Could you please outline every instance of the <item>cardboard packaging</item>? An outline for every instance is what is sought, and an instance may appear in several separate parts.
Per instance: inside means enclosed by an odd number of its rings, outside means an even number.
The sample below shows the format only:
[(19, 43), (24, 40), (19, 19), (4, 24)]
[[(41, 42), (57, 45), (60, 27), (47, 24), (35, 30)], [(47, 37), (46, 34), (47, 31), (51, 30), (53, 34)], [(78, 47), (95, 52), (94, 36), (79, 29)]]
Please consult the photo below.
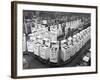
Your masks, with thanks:
[(69, 55), (67, 50), (68, 50), (67, 40), (62, 40), (61, 43), (61, 50), (60, 57), (61, 55), (61, 60), (65, 61), (64, 62), (70, 58), (70, 53)]
[(58, 24), (58, 33), (57, 31), (58, 36), (61, 36), (63, 33), (61, 26), (61, 24)]
[(33, 46), (34, 53), (35, 55), (40, 56), (40, 47), (41, 43), (37, 42), (33, 44), (34, 48)]
[(40, 45), (40, 56), (41, 58), (46, 60), (49, 59), (50, 55), (50, 39), (46, 38), (43, 39), (43, 44)]
[(47, 24), (47, 20), (43, 20), (42, 23), (43, 24)]
[(50, 47), (50, 40), (51, 39), (45, 38), (43, 39), (46, 46)]
[(61, 43), (61, 51), (60, 55), (62, 60), (65, 61), (66, 59), (65, 58), (66, 54), (67, 44), (66, 45), (67, 41), (66, 40), (62, 40)]
[(83, 59), (83, 61), (88, 62), (90, 58), (86, 56), (84, 56)]
[(45, 50), (46, 54), (48, 60), (50, 57), (50, 39), (46, 38), (44, 38), (44, 43), (46, 47), (46, 52)]
[(57, 32), (50, 32), (50, 40), (53, 41), (57, 41)]
[(37, 24), (37, 29), (41, 29), (42, 27), (42, 25), (41, 24)]
[(55, 63), (59, 62), (58, 61), (58, 56), (59, 52), (58, 54), (59, 50), (59, 42), (57, 41), (52, 41), (50, 45), (50, 62)]
[(33, 48), (34, 42), (32, 40), (28, 40), (27, 42), (27, 46), (28, 52), (34, 52)]
[(49, 52), (50, 48), (49, 50), (47, 46), (43, 44), (43, 45), (40, 46), (40, 56), (41, 58), (46, 60), (49, 59), (49, 54), (50, 50)]
[(33, 33), (28, 35), (30, 40), (32, 41), (36, 41), (36, 35), (37, 34)]
[(69, 33), (68, 32), (68, 27), (66, 25), (65, 30), (65, 34)]
[(84, 43), (84, 38), (83, 31), (81, 31), (81, 37), (82, 41), (81, 39), (82, 45), (83, 47)]
[(74, 35), (72, 41), (73, 39), (73, 53), (74, 55), (77, 51), (77, 40), (76, 42), (77, 37), (78, 36)]
[(80, 32), (80, 43), (81, 49), (83, 45), (82, 42), (82, 32)]
[(44, 43), (43, 42), (43, 40), (42, 36), (36, 36), (36, 42), (40, 44)]
[(46, 31), (43, 36), (44, 40), (45, 38), (50, 39), (50, 32), (48, 31)]
[(76, 33), (78, 34), (75, 36), (77, 36), (77, 40), (78, 42), (77, 43), (78, 47), (78, 51), (79, 51), (81, 47), (81, 45), (80, 41), (81, 43), (80, 38), (80, 33)]
[(39, 48), (40, 50), (40, 45), (43, 44), (43, 40), (41, 36), (37, 36), (36, 39), (36, 40), (33, 45), (34, 47), (33, 46), (34, 52), (34, 54), (38, 56), (39, 56), (40, 52)]
[(69, 52), (66, 52), (70, 55), (67, 56), (73, 56), (73, 47), (72, 43), (72, 39), (71, 35), (68, 39), (68, 50), (67, 51)]
[(23, 34), (22, 43), (22, 51), (26, 51), (26, 36), (27, 35)]

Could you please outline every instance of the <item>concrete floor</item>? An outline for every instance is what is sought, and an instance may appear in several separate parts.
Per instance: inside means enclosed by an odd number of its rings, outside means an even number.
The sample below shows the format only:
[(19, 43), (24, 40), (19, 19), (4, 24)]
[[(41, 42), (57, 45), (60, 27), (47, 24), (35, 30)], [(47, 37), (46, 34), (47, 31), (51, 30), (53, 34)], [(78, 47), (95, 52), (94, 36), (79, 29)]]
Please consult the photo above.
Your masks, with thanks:
[[(82, 47), (79, 52), (77, 52), (77, 55), (74, 56), (69, 62), (59, 67), (75, 67), (75, 66), (84, 66), (84, 65), (82, 65), (82, 59), (85, 54), (87, 50), (88, 49), (90, 48), (90, 40), (85, 44), (85, 46)], [(37, 59), (37, 57), (33, 55), (32, 53), (29, 53), (28, 55), (26, 54), (26, 55), (24, 55), (24, 58), (27, 60), (28, 63), (28, 66), (27, 67), (24, 67), (24, 69), (36, 69), (36, 68), (51, 68), (51, 66), (49, 65), (44, 63), (44, 62), (41, 62), (39, 59)], [(89, 63), (90, 64), (90, 63)], [(87, 65), (88, 65), (88, 64)], [(25, 65), (24, 65), (25, 66)], [(86, 65), (85, 65), (86, 66)], [(53, 67), (54, 67), (54, 66)]]

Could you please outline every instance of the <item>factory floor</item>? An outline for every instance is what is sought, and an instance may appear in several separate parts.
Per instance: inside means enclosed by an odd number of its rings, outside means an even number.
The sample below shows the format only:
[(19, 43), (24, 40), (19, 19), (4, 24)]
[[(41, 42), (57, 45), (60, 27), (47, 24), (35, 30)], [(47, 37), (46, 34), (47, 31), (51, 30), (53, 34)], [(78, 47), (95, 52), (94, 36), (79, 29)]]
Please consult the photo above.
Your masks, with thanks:
[[(90, 48), (91, 45), (90, 45), (91, 41), (90, 40), (80, 49), (81, 50), (76, 53), (76, 55), (70, 61), (62, 66), (60, 66), (60, 67), (90, 66), (90, 62), (89, 63), (85, 63), (82, 61), (83, 56), (85, 56), (87, 51)], [(23, 66), (23, 69), (36, 69), (36, 68), (39, 69), (39, 68), (51, 68), (52, 66), (50, 66), (50, 65), (45, 63), (45, 62), (42, 61), (40, 59), (39, 60), (37, 56), (35, 56), (32, 53), (26, 54), (23, 55), (24, 58), (26, 59), (27, 62), (26, 65)], [(54, 68), (55, 66), (53, 66)], [(59, 66), (58, 67), (59, 67)]]

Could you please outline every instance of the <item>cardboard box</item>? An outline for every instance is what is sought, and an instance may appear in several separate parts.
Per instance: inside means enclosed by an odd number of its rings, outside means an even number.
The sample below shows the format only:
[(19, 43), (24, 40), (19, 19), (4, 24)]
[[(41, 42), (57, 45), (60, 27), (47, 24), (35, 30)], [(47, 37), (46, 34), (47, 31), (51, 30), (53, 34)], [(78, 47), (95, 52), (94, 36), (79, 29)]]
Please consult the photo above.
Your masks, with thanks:
[(67, 61), (69, 59), (70, 59), (72, 53), (71, 52), (71, 47), (67, 46), (65, 59)]
[(50, 47), (50, 39), (46, 38), (43, 39), (46, 46), (49, 47)]
[(84, 56), (83, 59), (83, 61), (88, 62), (90, 58), (86, 56)]
[(72, 41), (72, 37), (69, 37), (68, 40), (68, 51), (67, 49), (68, 56), (73, 56), (74, 55), (73, 52), (74, 54), (73, 47), (74, 49)]
[(22, 51), (26, 51), (26, 36), (27, 35), (23, 34), (22, 43)]
[(31, 30), (32, 33), (36, 32), (38, 30), (34, 27), (32, 27)]
[(65, 35), (69, 34), (68, 33), (68, 27), (66, 25), (65, 30)]
[(61, 36), (63, 33), (62, 29), (61, 24), (58, 24), (58, 32), (57, 30), (58, 34), (57, 32), (58, 36)]
[(78, 43), (77, 42), (78, 48), (78, 52), (80, 50), (81, 46), (80, 34), (81, 33), (77, 33), (76, 37), (77, 35), (77, 39)]
[(62, 40), (61, 43), (61, 51), (60, 55), (62, 60), (65, 61), (66, 61), (66, 56), (67, 52), (66, 54), (67, 48), (68, 44), (67, 46), (67, 41), (66, 40)]
[(57, 41), (57, 32), (51, 32), (50, 30), (50, 41)]
[(42, 23), (43, 24), (47, 24), (47, 20), (43, 20)]
[(37, 28), (40, 29), (42, 28), (42, 25), (41, 24), (37, 24)]
[(33, 44), (34, 48), (33, 46), (34, 54), (38, 56), (40, 55), (40, 49), (39, 51), (41, 43), (37, 42)]
[(40, 44), (43, 44), (43, 40), (42, 36), (36, 36), (36, 42)]
[(59, 42), (57, 41), (52, 41), (50, 45), (50, 62), (57, 63), (58, 61), (58, 56), (59, 52), (58, 54), (59, 50)]
[(45, 45), (41, 45), (40, 48), (40, 57), (43, 59), (47, 59), (46, 50), (46, 46)]
[(50, 52), (50, 48), (44, 44), (42, 45), (40, 45), (40, 56), (41, 58), (46, 60), (49, 59)]
[(68, 45), (71, 45), (72, 43), (72, 39), (71, 35), (68, 39)]
[(36, 41), (36, 35), (37, 34), (33, 33), (28, 35), (30, 40), (32, 41)]
[(50, 34), (49, 31), (46, 31), (43, 36), (43, 39), (47, 38), (48, 40), (50, 38)]
[(34, 52), (33, 48), (34, 42), (30, 40), (27, 41), (27, 46), (28, 52)]
[(72, 39), (73, 41), (72, 40), (73, 44), (73, 56), (77, 51), (77, 45), (76, 47), (77, 43), (77, 40), (76, 42), (77, 36), (75, 34)]
[(68, 53), (71, 53), (67, 51), (69, 50), (68, 46), (63, 46), (61, 49), (61, 58), (64, 62), (69, 59), (70, 59), (70, 54)]

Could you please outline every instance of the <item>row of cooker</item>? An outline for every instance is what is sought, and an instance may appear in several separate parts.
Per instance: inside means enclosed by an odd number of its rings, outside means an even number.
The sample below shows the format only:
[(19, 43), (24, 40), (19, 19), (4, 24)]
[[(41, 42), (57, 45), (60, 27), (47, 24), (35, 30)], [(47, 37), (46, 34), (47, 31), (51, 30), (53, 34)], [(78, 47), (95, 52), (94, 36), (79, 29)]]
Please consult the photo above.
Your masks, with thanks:
[[(90, 36), (91, 31), (90, 27), (89, 27), (85, 29), (76, 34), (73, 34), (75, 35), (69, 37), (66, 39), (64, 39), (60, 41), (54, 40), (56, 39), (52, 40), (51, 40), (47, 37), (43, 37), (42, 35), (40, 36), (36, 36), (38, 35), (34, 36), (32, 34), (29, 38), (29, 40), (26, 39), (26, 35), (24, 33), (23, 36), (23, 42), (22, 40), (23, 44), (23, 52), (28, 51), (28, 52), (32, 52), (33, 54), (38, 56), (45, 60), (49, 60), (50, 62), (57, 63), (59, 59), (63, 60), (64, 62), (68, 60), (69, 58), (70, 60), (70, 57), (75, 55), (75, 53), (77, 53), (82, 47), (83, 46), (84, 46), (86, 42), (90, 39), (91, 35)], [(53, 36), (52, 34), (51, 39)]]

